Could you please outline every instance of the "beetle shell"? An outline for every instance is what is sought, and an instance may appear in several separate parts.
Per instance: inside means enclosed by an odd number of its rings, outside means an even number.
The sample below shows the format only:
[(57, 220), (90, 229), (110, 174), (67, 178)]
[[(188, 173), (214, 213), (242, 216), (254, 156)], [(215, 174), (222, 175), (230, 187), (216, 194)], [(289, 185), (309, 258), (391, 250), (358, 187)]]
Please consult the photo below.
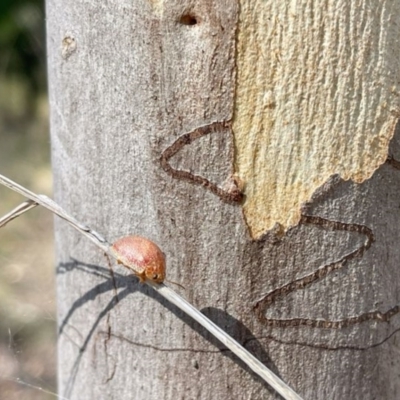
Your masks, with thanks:
[(159, 283), (164, 281), (166, 273), (166, 266), (165, 255), (155, 243), (145, 238), (138, 236), (127, 236), (119, 239), (111, 246), (111, 251), (120, 263), (134, 272), (134, 274), (138, 276), (141, 282), (148, 280)]

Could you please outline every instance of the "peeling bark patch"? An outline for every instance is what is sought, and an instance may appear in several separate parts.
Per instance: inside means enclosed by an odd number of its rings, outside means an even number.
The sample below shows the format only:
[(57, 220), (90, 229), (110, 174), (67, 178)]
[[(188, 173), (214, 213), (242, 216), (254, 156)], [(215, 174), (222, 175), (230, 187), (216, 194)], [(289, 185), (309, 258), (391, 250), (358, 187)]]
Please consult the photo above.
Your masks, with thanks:
[(236, 63), (237, 71), (233, 126), (235, 149), (235, 173), (246, 182), (244, 215), (252, 237), (256, 239), (279, 223), (285, 231), (301, 221), (301, 205), (310, 199), (315, 190), (333, 175), (338, 174), (343, 179), (363, 183), (386, 159), (390, 140), (393, 135), (400, 105), (400, 42), (395, 21), (400, 12), (400, 3), (387, 0), (377, 3), (372, 0), (362, 0), (354, 4), (345, 0), (331, 0), (317, 5), (312, 2), (267, 2), (263, 0), (240, 0), (240, 9), (238, 21)]
[(254, 310), (259, 319), (266, 325), (274, 327), (290, 327), (305, 326), (314, 328), (339, 329), (369, 321), (384, 322), (389, 322), (392, 317), (400, 312), (400, 306), (397, 305), (384, 312), (378, 310), (365, 313), (357, 316), (334, 321), (328, 320), (320, 320), (303, 318), (281, 319), (273, 319), (265, 317), (267, 308), (272, 306), (275, 300), (279, 297), (284, 297), (297, 290), (301, 290), (305, 289), (310, 285), (324, 278), (333, 272), (342, 268), (353, 259), (362, 257), (370, 247), (374, 241), (374, 236), (372, 230), (363, 225), (342, 223), (343, 222), (331, 221), (317, 216), (301, 215), (300, 224), (311, 224), (327, 230), (353, 232), (359, 234), (364, 235), (366, 239), (362, 245), (350, 253), (344, 256), (339, 260), (323, 266), (312, 273), (304, 277), (291, 282), (270, 292), (255, 304)]
[(76, 51), (77, 45), (76, 41), (73, 37), (69, 36), (66, 36), (62, 41), (62, 55), (63, 59), (67, 59)]
[(181, 150), (184, 146), (189, 145), (194, 141), (205, 135), (221, 132), (222, 129), (231, 129), (231, 123), (227, 121), (222, 122), (215, 122), (196, 129), (179, 137), (167, 148), (163, 152), (160, 160), (163, 170), (171, 176), (176, 179), (184, 180), (203, 187), (219, 197), (222, 201), (229, 203), (237, 203), (242, 201), (243, 195), (240, 186), (242, 185), (233, 177), (229, 181), (227, 185), (223, 188), (203, 177), (192, 173), (188, 171), (173, 168), (169, 163), (169, 160)]

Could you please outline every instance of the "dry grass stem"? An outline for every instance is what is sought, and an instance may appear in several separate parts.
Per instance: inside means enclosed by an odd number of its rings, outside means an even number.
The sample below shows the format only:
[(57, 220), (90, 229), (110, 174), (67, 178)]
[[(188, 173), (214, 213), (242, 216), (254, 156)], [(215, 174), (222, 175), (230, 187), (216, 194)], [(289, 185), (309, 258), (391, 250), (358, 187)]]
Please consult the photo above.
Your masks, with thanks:
[[(216, 338), (228, 348), (248, 366), (252, 370), (281, 395), (285, 400), (301, 400), (300, 396), (276, 375), (223, 330), (215, 324), (171, 288), (162, 283), (156, 283), (148, 280), (144, 282), (150, 286), (166, 299), (175, 305), (205, 328)], [(0, 183), (29, 199), (0, 219), (0, 227), (4, 226), (8, 222), (33, 208), (37, 205), (41, 205), (68, 222), (73, 227), (89, 239), (102, 250), (109, 255), (115, 258), (113, 254), (110, 250), (111, 246), (103, 236), (81, 223), (71, 216), (56, 203), (46, 196), (36, 194), (21, 186), (0, 174)]]

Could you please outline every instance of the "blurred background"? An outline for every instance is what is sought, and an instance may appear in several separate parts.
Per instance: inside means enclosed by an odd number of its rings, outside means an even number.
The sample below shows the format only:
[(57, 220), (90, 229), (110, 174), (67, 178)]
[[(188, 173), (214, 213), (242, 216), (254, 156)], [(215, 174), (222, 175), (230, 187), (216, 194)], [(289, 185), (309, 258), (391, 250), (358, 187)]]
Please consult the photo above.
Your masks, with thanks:
[[(56, 348), (55, 296), (52, 224), (53, 216), (44, 209), (35, 208), (0, 230), (0, 400), (15, 400), (52, 399), (56, 397), (46, 392), (56, 392)], [(50, 195), (52, 186), (50, 165), (48, 123), (48, 109), (46, 89), (45, 18), (43, 0), (0, 0), (0, 173), (7, 176), (34, 191)], [(1, 186), (0, 191), (0, 215), (2, 216), (23, 201), (22, 197)]]

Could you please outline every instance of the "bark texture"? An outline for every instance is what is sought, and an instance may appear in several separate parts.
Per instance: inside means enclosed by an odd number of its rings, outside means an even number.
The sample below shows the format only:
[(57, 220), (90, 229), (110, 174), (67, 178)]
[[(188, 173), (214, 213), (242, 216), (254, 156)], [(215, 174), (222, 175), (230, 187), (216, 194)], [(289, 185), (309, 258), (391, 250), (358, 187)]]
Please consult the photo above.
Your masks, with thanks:
[[(400, 235), (399, 169), (400, 147), (396, 136), (392, 143), (391, 158), (368, 179), (358, 184), (333, 175), (301, 209), (299, 224), (283, 233), (279, 226), (254, 240), (250, 233), (239, 204), (222, 195), (236, 189), (231, 174), (238, 171), (233, 146), (241, 144), (229, 121), (237, 115), (237, 37), (240, 21), (240, 4), (231, 0), (82, 2), (47, 0), (49, 78), (55, 198), (64, 208), (112, 241), (127, 234), (138, 234), (154, 240), (167, 255), (168, 278), (185, 286), (181, 294), (249, 349), (306, 399), (398, 399), (400, 390), (398, 353), (399, 305), (399, 254), (397, 240)], [(106, 259), (95, 247), (59, 220), (56, 225), (59, 331), (59, 392), (69, 399), (268, 399), (279, 398), (208, 334), (120, 267), (115, 267), (119, 303), (115, 299)], [(161, 155), (176, 142), (182, 145), (168, 160), (169, 171)], [(216, 121), (223, 121), (195, 135), (182, 135)], [(249, 151), (256, 153), (265, 146), (261, 138)], [(224, 192), (213, 191), (207, 182), (219, 187)], [(186, 177), (175, 171), (190, 171)]]
[(252, 237), (259, 238), (277, 223), (281, 224), (284, 230), (297, 225), (301, 218), (301, 205), (312, 197), (313, 193), (334, 174), (361, 183), (370, 178), (374, 171), (385, 162), (390, 140), (393, 136), (400, 109), (400, 42), (398, 38), (400, 3), (392, 0), (381, 1), (365, 0), (350, 3), (346, 0), (328, 0), (322, 3), (310, 1), (295, 1), (285, 2), (258, 0), (240, 0), (237, 42), (237, 73), (234, 122), (233, 128), (237, 150), (235, 169), (242, 179), (247, 182), (244, 214)]

